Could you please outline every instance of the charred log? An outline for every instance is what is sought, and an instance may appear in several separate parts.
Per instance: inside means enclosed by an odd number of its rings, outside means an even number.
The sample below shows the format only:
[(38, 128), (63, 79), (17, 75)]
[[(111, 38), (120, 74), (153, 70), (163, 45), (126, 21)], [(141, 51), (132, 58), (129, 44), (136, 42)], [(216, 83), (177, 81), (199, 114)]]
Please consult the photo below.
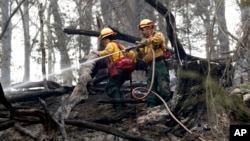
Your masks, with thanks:
[(15, 122), (14, 120), (6, 120), (8, 121), (2, 122), (0, 124), (0, 131), (5, 130), (14, 126)]
[[(65, 33), (70, 34), (76, 34), (90, 36), (99, 37), (100, 33), (101, 32), (93, 31), (78, 29), (73, 29), (65, 28), (64, 31)], [(116, 31), (117, 33), (117, 38), (118, 40), (122, 40), (132, 43), (136, 43), (134, 42), (139, 41), (142, 39), (137, 37), (136, 37), (126, 34), (122, 33), (118, 30), (114, 28), (110, 27)]]
[(9, 111), (12, 117), (13, 115), (14, 117), (15, 111), (15, 110), (11, 104), (9, 102), (5, 96), (1, 83), (0, 84), (0, 103), (2, 103)]
[(8, 95), (5, 97), (12, 103), (21, 102), (34, 101), (38, 101), (38, 98), (47, 98), (53, 96), (60, 96), (66, 94), (68, 94), (72, 92), (73, 91), (68, 88), (66, 89), (62, 87), (60, 88), (49, 90), (36, 90), (22, 91), (18, 91), (8, 92)]
[[(29, 82), (21, 83), (13, 84), (11, 87), (14, 89), (20, 90), (25, 89), (35, 88), (44, 87), (43, 81), (39, 81), (37, 82)], [(47, 81), (48, 88), (51, 89), (55, 89), (63, 87), (59, 84), (53, 81)]]

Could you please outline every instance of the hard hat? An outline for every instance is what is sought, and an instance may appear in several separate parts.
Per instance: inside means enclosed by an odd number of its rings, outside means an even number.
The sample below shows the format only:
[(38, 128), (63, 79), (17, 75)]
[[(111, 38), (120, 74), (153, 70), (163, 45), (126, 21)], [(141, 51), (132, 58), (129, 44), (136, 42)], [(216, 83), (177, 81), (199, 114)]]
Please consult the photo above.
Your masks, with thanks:
[(112, 29), (108, 28), (103, 28), (101, 31), (101, 39), (102, 39), (108, 36), (112, 35), (116, 35), (116, 34)]
[(148, 27), (149, 26), (153, 26), (154, 27), (155, 26), (154, 22), (149, 19), (145, 19), (141, 20), (140, 24), (137, 26), (140, 28)]

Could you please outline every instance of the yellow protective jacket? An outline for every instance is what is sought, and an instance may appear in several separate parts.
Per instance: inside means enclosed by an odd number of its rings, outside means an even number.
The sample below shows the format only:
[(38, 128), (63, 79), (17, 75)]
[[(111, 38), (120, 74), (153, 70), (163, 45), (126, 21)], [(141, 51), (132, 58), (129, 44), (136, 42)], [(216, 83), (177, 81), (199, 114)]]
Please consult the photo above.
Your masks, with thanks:
[[(129, 57), (135, 62), (136, 62), (136, 56), (135, 52), (131, 50), (127, 52), (124, 55), (122, 52), (118, 52), (120, 51), (120, 47), (119, 49), (118, 44), (116, 40), (112, 40), (112, 41), (108, 43), (103, 51), (99, 51), (98, 54), (99, 56), (103, 56), (108, 55), (113, 53), (115, 54), (111, 55), (111, 59), (115, 62), (118, 58), (123, 57), (125, 55)], [(126, 49), (125, 48), (123, 45), (119, 44), (122, 49)]]
[(155, 58), (162, 56), (163, 56), (163, 50), (166, 50), (167, 49), (165, 39), (163, 34), (161, 33), (163, 32), (154, 32), (154, 33), (151, 37), (147, 38), (148, 42), (149, 42), (148, 45), (142, 48), (139, 48), (137, 51), (137, 56), (142, 59), (144, 59), (146, 63), (148, 63), (152, 62), (153, 58), (153, 56), (152, 52), (150, 48), (151, 46), (154, 50), (155, 54)]

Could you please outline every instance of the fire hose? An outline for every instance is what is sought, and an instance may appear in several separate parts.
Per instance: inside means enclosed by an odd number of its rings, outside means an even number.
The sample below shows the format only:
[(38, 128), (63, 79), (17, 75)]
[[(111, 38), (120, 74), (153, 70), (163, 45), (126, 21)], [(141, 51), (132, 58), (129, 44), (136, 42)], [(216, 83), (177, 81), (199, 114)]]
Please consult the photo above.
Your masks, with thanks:
[[(132, 90), (132, 94), (133, 98), (141, 100), (144, 99), (151, 93), (153, 94), (162, 101), (164, 105), (167, 110), (167, 111), (173, 119), (189, 133), (192, 135), (194, 135), (194, 133), (190, 130), (182, 123), (177, 119), (171, 111), (169, 107), (163, 98), (155, 92), (153, 91), (152, 90), (153, 85), (154, 81), (155, 67), (155, 53), (152, 47), (149, 49), (151, 49), (153, 57), (152, 64), (151, 63), (152, 67), (152, 74), (150, 87), (148, 89), (143, 87), (137, 87)], [(144, 46), (139, 44), (140, 45), (131, 46), (117, 52), (107, 55), (91, 60), (92, 61), (96, 61), (100, 59), (105, 58), (112, 55), (116, 53), (129, 51), (130, 50), (138, 48)], [(147, 90), (146, 94), (142, 97), (137, 97), (135, 93), (137, 93), (135, 92), (139, 90), (137, 89), (146, 90)], [(198, 137), (201, 141), (205, 141), (204, 139), (198, 136)]]
[[(133, 98), (141, 100), (144, 99), (151, 93), (153, 94), (162, 101), (164, 105), (168, 112), (175, 121), (180, 125), (189, 133), (193, 135), (193, 132), (187, 128), (184, 124), (177, 119), (171, 111), (169, 107), (163, 98), (155, 92), (153, 91), (152, 90), (153, 85), (154, 81), (155, 67), (155, 53), (153, 48), (151, 46), (150, 50), (151, 49), (153, 57), (152, 64), (151, 63), (152, 69), (152, 74), (150, 87), (148, 89), (143, 87), (137, 87), (132, 90), (132, 94)], [(142, 90), (146, 90), (147, 91), (145, 95), (141, 97), (137, 97), (135, 93), (137, 93), (135, 92), (139, 90), (138, 89)], [(198, 138), (202, 141), (206, 141), (200, 137)]]

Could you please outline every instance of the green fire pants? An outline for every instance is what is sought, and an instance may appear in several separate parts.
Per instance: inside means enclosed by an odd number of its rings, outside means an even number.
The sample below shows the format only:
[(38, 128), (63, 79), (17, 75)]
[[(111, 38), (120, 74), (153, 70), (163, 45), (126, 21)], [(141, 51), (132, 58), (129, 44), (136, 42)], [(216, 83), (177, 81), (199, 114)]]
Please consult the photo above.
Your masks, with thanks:
[[(124, 97), (120, 90), (121, 87), (125, 81), (130, 79), (131, 72), (129, 71), (124, 70), (120, 69), (118, 69), (118, 75), (111, 77), (109, 76), (108, 82), (106, 86), (106, 92), (109, 97), (114, 98), (124, 98)], [(117, 110), (123, 107), (125, 105), (119, 104), (113, 104), (113, 108)]]
[[(155, 62), (155, 67), (154, 82), (152, 87), (152, 91), (153, 91), (160, 95), (165, 101), (165, 102), (169, 101), (172, 97), (171, 92), (170, 94), (170, 89), (169, 85), (170, 81), (169, 70), (164, 61), (162, 59), (161, 61)], [(163, 102), (159, 99), (152, 93), (150, 93), (147, 98), (147, 103), (149, 107), (152, 107), (163, 104)], [(151, 84), (152, 76), (152, 67), (149, 67), (147, 74), (147, 88), (149, 88)]]

